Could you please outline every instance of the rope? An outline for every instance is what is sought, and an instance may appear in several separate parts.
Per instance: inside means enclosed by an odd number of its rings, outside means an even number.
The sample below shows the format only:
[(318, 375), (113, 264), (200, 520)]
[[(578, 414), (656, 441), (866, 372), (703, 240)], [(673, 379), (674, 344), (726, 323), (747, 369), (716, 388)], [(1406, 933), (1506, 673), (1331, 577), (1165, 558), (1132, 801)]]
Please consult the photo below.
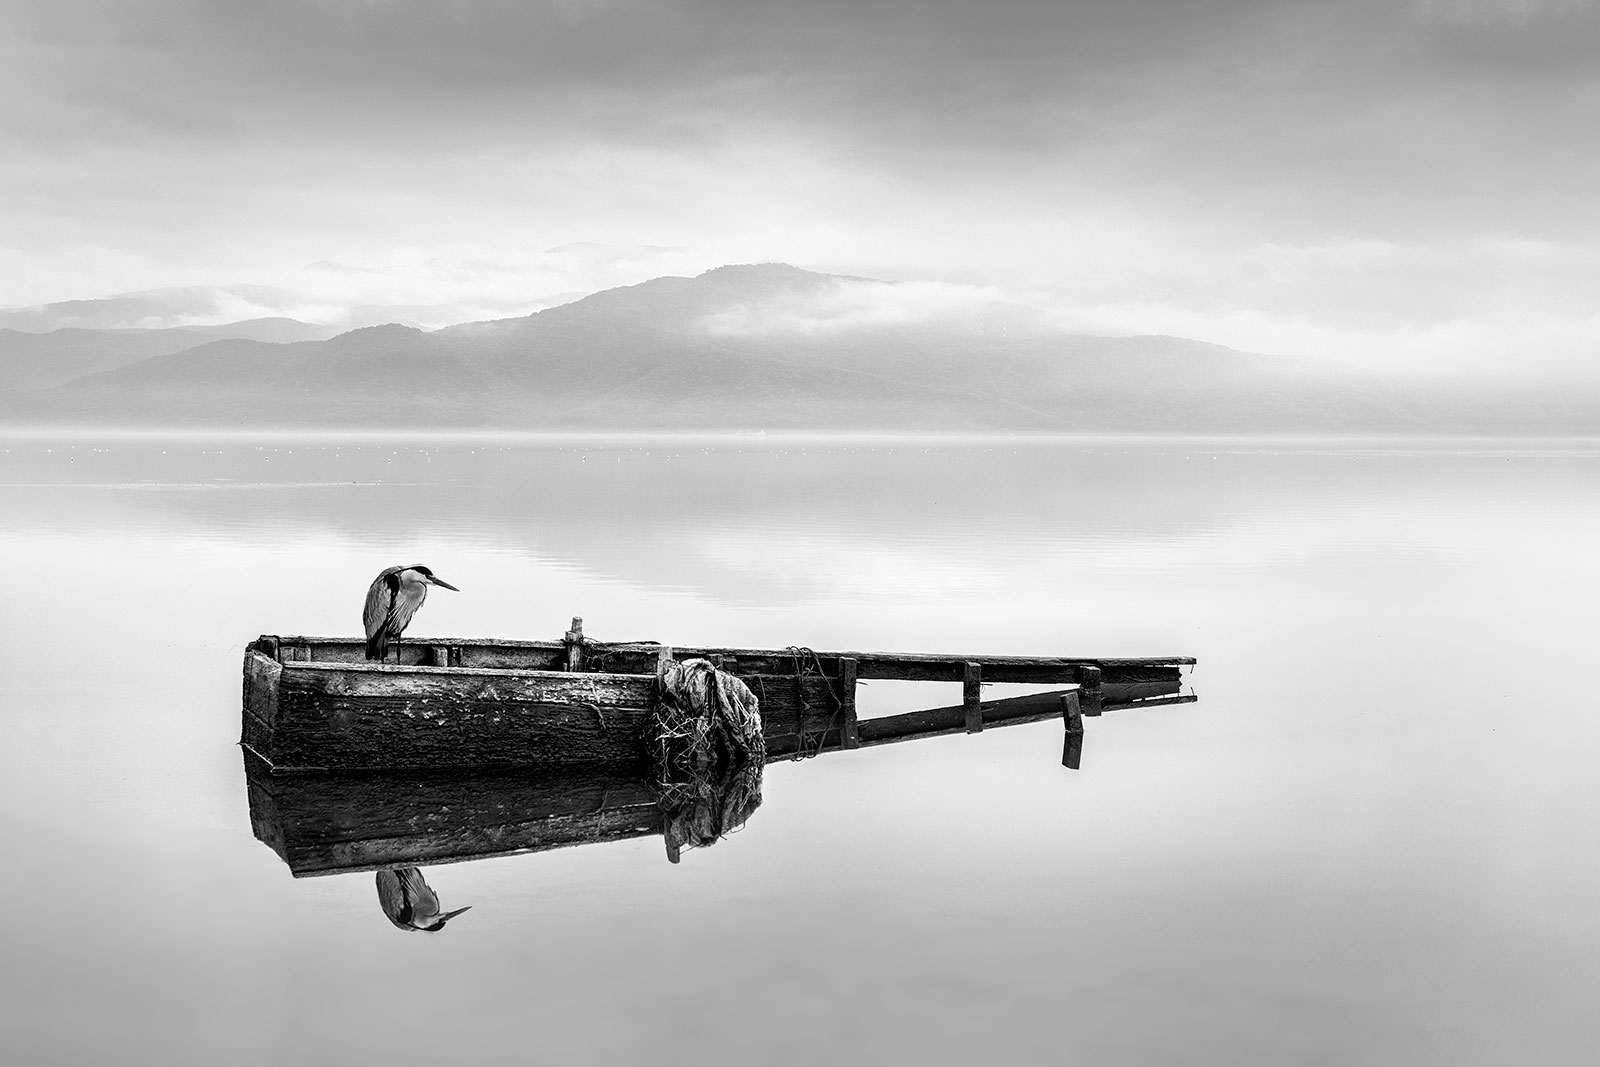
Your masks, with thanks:
[[(788, 646), (787, 650), (795, 663), (794, 673), (799, 709), (797, 721), (797, 750), (790, 760), (798, 761), (817, 756), (825, 749), (828, 736), (836, 727), (844, 702), (835, 685), (836, 680), (824, 671), (818, 653), (806, 646)], [(822, 731), (808, 737), (804, 730), (806, 716), (810, 709), (805, 694), (804, 678), (807, 665), (804, 659), (807, 655), (810, 659), (811, 665), (827, 685), (828, 693), (832, 699), (833, 711)]]

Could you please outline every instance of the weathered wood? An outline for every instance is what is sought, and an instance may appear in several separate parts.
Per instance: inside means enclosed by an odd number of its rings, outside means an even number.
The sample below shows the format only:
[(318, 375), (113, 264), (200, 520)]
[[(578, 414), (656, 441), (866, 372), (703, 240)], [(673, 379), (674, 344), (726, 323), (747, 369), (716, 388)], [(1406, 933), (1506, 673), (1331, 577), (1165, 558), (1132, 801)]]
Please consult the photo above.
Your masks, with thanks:
[(1080, 769), (1084, 734), (1083, 718), (1080, 703), (1082, 690), (1081, 692), (1062, 694), (1060, 698), (1065, 737), (1063, 755), (1063, 766), (1074, 770)]
[(268, 765), (246, 753), (245, 765), (250, 813), (254, 834), (281, 857), (296, 877), (404, 866), (431, 865), (516, 854), (662, 833), (662, 821), (655, 792), (644, 778), (615, 768), (443, 776), (425, 773), (285, 776), (271, 774)]
[(856, 700), (857, 678), (857, 661), (850, 657), (841, 657), (839, 661), (839, 673), (837, 679), (838, 695), (842, 705), (840, 710), (841, 726), (841, 746), (846, 749), (854, 749), (860, 746)]
[(1131, 706), (1141, 706), (1156, 698), (1169, 696), (1180, 692), (1182, 686), (1178, 679), (1165, 681), (1151, 681), (1127, 684), (1115, 683), (1103, 684), (1101, 690), (1101, 711), (1124, 709)]
[(964, 723), (966, 732), (970, 734), (981, 732), (983, 728), (983, 714), (981, 703), (982, 665), (976, 662), (969, 662), (964, 665), (963, 689)]
[(1189, 701), (1178, 697), (1185, 658), (1118, 660), (1012, 657), (952, 657), (915, 654), (819, 653), (798, 646), (783, 650), (686, 648), (647, 643), (604, 644), (582, 637), (582, 619), (577, 617), (561, 642), (425, 639), (402, 645), (402, 666), (366, 662), (363, 643), (351, 638), (262, 637), (247, 650), (241, 742), (282, 771), (512, 766), (639, 765), (647, 758), (642, 736), (661, 666), (676, 658), (709, 657), (745, 682), (760, 701), (768, 754), (777, 758), (947, 731), (942, 708), (884, 720), (860, 720), (855, 705), (855, 683), (862, 678), (942, 678), (963, 683), (957, 727), (973, 733), (1002, 720), (1030, 697), (984, 703), (984, 683), (1054, 679), (1080, 687), (1081, 713)]
[(571, 672), (583, 671), (583, 651), (584, 641), (581, 617), (573, 617), (571, 629), (564, 634), (565, 656), (565, 670)]
[(1153, 707), (1193, 703), (1197, 702), (1197, 695), (1192, 694), (1177, 694), (1143, 699), (1133, 703), (1118, 705), (1107, 705), (1106, 710), (1123, 711), (1137, 708), (1141, 709)]
[[(953, 706), (860, 720), (857, 725), (861, 747), (965, 732), (967, 728), (967, 705)], [(984, 725), (994, 727), (1058, 719), (1062, 713), (1060, 690), (982, 702), (981, 711)]]
[[(405, 668), (369, 663), (276, 663), (253, 651), (247, 659), (242, 742), (281, 772), (391, 768), (546, 766), (597, 764), (642, 765), (647, 757), (642, 733), (656, 692), (654, 676), (451, 668)], [(760, 700), (767, 750), (776, 757), (840, 746), (843, 714), (830, 679), (812, 674), (798, 680), (792, 676), (754, 676), (743, 679)]]
[[(1107, 682), (1129, 683), (1180, 679), (1182, 667), (1195, 664), (1193, 657), (1096, 658), (1090, 657), (1039, 657), (853, 652), (817, 652), (815, 656), (829, 674), (836, 673), (839, 658), (857, 659), (859, 679), (962, 681), (967, 661), (982, 664), (986, 683), (1078, 684), (1080, 666), (1098, 666)], [(461, 650), (461, 666), (511, 669), (562, 670), (566, 659), (566, 642), (530, 642), (483, 639), (433, 638), (428, 643), (446, 643)], [(662, 645), (652, 642), (602, 642), (584, 638), (585, 669), (615, 673), (652, 673)], [(793, 672), (798, 650), (678, 646), (675, 652), (681, 659), (718, 656), (739, 674), (780, 674)], [(364, 643), (351, 637), (281, 637), (286, 646), (307, 650), (301, 658), (321, 662), (363, 662)], [(408, 647), (403, 664), (417, 661)]]
[(1099, 716), (1102, 712), (1104, 704), (1103, 671), (1099, 666), (1085, 664), (1077, 667), (1082, 707), (1082, 714), (1090, 716)]

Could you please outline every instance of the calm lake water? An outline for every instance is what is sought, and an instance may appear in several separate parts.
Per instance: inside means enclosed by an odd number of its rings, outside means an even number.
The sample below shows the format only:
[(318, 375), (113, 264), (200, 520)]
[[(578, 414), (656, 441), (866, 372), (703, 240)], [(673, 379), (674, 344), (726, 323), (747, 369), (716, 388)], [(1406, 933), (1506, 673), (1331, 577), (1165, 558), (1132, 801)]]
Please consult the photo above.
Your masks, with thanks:
[[(1585, 1062), (1600, 1035), (1591, 1004), (1600, 982), (1600, 723), (1588, 674), (1600, 636), (1600, 446), (1339, 446), (1100, 440), (1064, 444), (175, 438), (0, 439), (0, 709), (0, 852), (7, 860), (0, 1049), (7, 1063), (713, 1063), (1478, 1064)], [(591, 637), (689, 644), (1103, 656), (1196, 655), (1195, 703), (1091, 719), (1080, 772), (1061, 768), (1061, 724), (1050, 722), (772, 765), (763, 804), (743, 830), (670, 866), (658, 837), (427, 868), (445, 907), (473, 906), (436, 936), (398, 932), (380, 912), (372, 873), (298, 879), (252, 834), (237, 739), (243, 645), (260, 633), (357, 634), (366, 584), (386, 564), (424, 562), (462, 591), (432, 594), (412, 633), (553, 640), (580, 614)], [(866, 714), (915, 707), (928, 692), (875, 682), (860, 697)], [(927, 703), (960, 703), (959, 687), (936, 687)]]

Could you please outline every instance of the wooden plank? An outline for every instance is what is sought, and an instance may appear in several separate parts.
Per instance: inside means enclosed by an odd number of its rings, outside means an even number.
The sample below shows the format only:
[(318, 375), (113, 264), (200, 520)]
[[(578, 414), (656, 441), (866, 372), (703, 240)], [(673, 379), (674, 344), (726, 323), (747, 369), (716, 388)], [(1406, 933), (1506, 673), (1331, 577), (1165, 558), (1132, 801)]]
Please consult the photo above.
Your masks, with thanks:
[(843, 748), (845, 709), (836, 689), (836, 680), (813, 672), (798, 680), (794, 675), (746, 676), (740, 678), (758, 699), (768, 757), (782, 757), (797, 754), (814, 754), (823, 750)]
[(1179, 693), (1182, 687), (1180, 680), (1173, 679), (1164, 681), (1144, 682), (1127, 684), (1119, 683), (1106, 683), (1101, 686), (1101, 710), (1116, 710), (1143, 703), (1153, 698), (1169, 696)]
[(1193, 703), (1197, 702), (1197, 696), (1191, 693), (1149, 698), (1134, 703), (1117, 706), (1108, 706), (1106, 710), (1122, 711), (1148, 707), (1165, 706)]
[[(1181, 667), (1194, 665), (1194, 658), (1177, 656), (1128, 658), (988, 656), (843, 651), (815, 654), (831, 674), (840, 658), (856, 658), (860, 679), (935, 680), (962, 681), (965, 662), (979, 662), (984, 668), (985, 682), (1068, 684), (1076, 682), (1078, 666), (1099, 666), (1108, 681), (1130, 682), (1179, 678)], [(426, 643), (446, 643), (462, 648), (462, 665), (516, 669), (561, 669), (565, 665), (566, 643), (486, 639), (418, 638)], [(602, 671), (625, 673), (651, 673), (661, 645), (654, 642), (602, 642), (585, 639), (584, 662)], [(740, 673), (778, 674), (792, 671), (795, 654), (787, 650), (684, 646), (676, 649), (680, 658), (723, 656)], [(314, 661), (361, 662), (364, 658), (364, 642), (353, 638), (291, 636), (278, 639), (308, 648)]]
[(982, 665), (976, 662), (964, 663), (963, 691), (964, 725), (968, 734), (981, 732), (983, 728), (983, 713), (981, 703)]
[(253, 717), (270, 728), (276, 718), (279, 682), (283, 667), (265, 651), (253, 646), (246, 654), (245, 662), (243, 704), (245, 714)]
[[(861, 747), (966, 732), (967, 708), (965, 704), (874, 718), (859, 719), (858, 730)], [(1059, 690), (985, 702), (981, 705), (985, 726), (994, 727), (1057, 719), (1062, 715)]]
[(1065, 736), (1063, 755), (1063, 765), (1069, 769), (1075, 770), (1080, 769), (1084, 734), (1083, 718), (1080, 703), (1080, 693), (1061, 694), (1061, 705)]
[(849, 657), (842, 657), (839, 662), (838, 686), (839, 696), (842, 702), (841, 713), (841, 746), (846, 749), (855, 749), (860, 747), (856, 701), (857, 677), (857, 661)]
[(582, 671), (584, 650), (583, 621), (581, 617), (573, 617), (571, 628), (564, 634), (565, 656), (565, 670), (572, 672)]
[(1077, 668), (1082, 700), (1082, 714), (1090, 716), (1099, 716), (1103, 709), (1103, 669), (1098, 666), (1085, 664)]
[(645, 757), (640, 733), (653, 697), (654, 679), (640, 676), (544, 673), (436, 668), (401, 669), (374, 664), (312, 664), (285, 668), (279, 684), (278, 720), (268, 756), (276, 767), (348, 769), (640, 763)]

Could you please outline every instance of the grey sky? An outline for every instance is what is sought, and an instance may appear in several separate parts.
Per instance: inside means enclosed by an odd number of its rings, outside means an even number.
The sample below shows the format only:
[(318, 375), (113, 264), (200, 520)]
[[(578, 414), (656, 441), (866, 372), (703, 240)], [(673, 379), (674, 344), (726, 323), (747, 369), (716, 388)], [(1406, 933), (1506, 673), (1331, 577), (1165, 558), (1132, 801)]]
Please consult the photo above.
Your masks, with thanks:
[[(642, 3), (305, 2), (285, 3), (0, 0), (0, 304), (14, 305), (175, 284), (280, 283), (333, 303), (358, 299), (513, 309), (555, 294), (736, 261), (781, 259), (821, 269), (999, 287), (1093, 328), (1172, 331), (1265, 349), (1330, 353), (1364, 346), (1403, 358), (1495, 360), (1521, 337), (1573, 360), (1593, 352), (1600, 328), (1586, 301), (1600, 277), (1600, 222), (1590, 190), (1600, 185), (1600, 11), (1588, 0), (1419, 0), (1413, 3), (1120, 2)], [(545, 253), (580, 242), (584, 255)]]

